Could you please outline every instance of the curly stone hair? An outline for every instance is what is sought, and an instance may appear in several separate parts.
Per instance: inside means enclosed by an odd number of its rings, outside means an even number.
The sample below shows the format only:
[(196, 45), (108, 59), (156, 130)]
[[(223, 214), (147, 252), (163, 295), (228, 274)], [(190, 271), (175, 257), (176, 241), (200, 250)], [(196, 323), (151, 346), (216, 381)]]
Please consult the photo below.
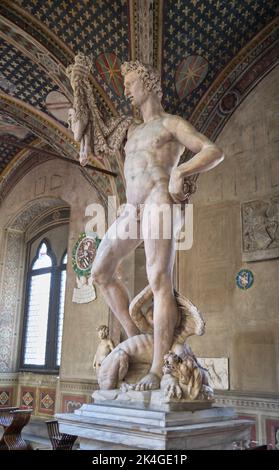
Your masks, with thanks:
[(109, 333), (109, 329), (108, 326), (104, 325), (100, 325), (97, 329), (96, 327), (97, 332), (102, 332), (105, 336), (106, 337), (107, 337)]
[(163, 93), (162, 94), (161, 81), (159, 72), (149, 65), (143, 64), (137, 60), (136, 61), (124, 62), (121, 67), (121, 72), (123, 76), (127, 75), (129, 72), (134, 71), (138, 74), (139, 77), (148, 91), (154, 91), (158, 96), (161, 101)]

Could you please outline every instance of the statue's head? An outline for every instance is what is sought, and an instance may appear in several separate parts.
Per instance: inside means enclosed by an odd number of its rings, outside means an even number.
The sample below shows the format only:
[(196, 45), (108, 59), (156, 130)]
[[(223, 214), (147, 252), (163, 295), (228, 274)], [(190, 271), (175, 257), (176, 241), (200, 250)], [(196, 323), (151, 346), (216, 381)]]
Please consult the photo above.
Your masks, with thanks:
[(109, 330), (108, 326), (104, 325), (102, 325), (97, 328), (99, 338), (102, 339), (103, 339), (107, 338), (109, 334)]
[(169, 351), (169, 353), (165, 355), (164, 356), (163, 361), (164, 359), (163, 368), (163, 372), (164, 374), (171, 373), (175, 370), (182, 361), (181, 357), (171, 351)]
[(75, 64), (71, 64), (66, 70), (66, 73), (70, 79), (72, 88), (75, 89), (75, 88), (80, 82), (89, 78), (90, 73), (92, 69), (92, 63), (89, 57), (85, 56), (83, 53), (79, 53), (75, 56), (74, 63)]
[(129, 62), (124, 62), (121, 67), (121, 72), (124, 77), (125, 90), (125, 94), (132, 103), (138, 106), (140, 106), (148, 96), (152, 93), (154, 93), (160, 101), (162, 98), (162, 92), (160, 76), (158, 72), (150, 66), (143, 64), (138, 61), (131, 61)]

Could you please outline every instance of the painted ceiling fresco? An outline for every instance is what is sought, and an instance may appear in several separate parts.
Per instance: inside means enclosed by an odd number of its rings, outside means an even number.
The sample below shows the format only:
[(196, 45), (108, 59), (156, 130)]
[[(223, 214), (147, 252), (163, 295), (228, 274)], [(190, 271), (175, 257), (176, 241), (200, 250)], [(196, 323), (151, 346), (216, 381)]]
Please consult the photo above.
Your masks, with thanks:
[(163, 69), (162, 74), (165, 93), (165, 106), (171, 114), (175, 112), (188, 118), (203, 95), (210, 86), (216, 76), (243, 47), (248, 43), (250, 39), (264, 27), (274, 16), (278, 2), (271, 0), (267, 2), (260, 0), (248, 1), (228, 0), (178, 1), (166, 0), (164, 14), (164, 30)]
[[(104, 113), (112, 115), (133, 113), (123, 95), (123, 82), (120, 72), (121, 62), (132, 59), (141, 59), (139, 43), (144, 37), (142, 32), (145, 27), (142, 11), (148, 9), (150, 17), (149, 33), (153, 51), (153, 64), (161, 73), (164, 96), (163, 103), (166, 111), (178, 114), (188, 119), (201, 130), (215, 137), (235, 108), (259, 79), (270, 70), (278, 59), (278, 50), (274, 46), (278, 40), (276, 25), (277, 0), (74, 0), (1, 0), (0, 7), (0, 173), (16, 157), (17, 149), (8, 147), (1, 136), (11, 135), (14, 125), (14, 136), (22, 143), (30, 143), (39, 137), (51, 146), (52, 141), (65, 152), (75, 152), (63, 113), (55, 112), (64, 102), (66, 114), (72, 100), (71, 88), (65, 71), (76, 53), (82, 52), (90, 56), (93, 64), (92, 83), (98, 103)], [(241, 87), (235, 88), (236, 77), (242, 80)], [(117, 163), (108, 163), (111, 167), (117, 171)], [(54, 96), (60, 97), (57, 103), (51, 101)], [(122, 185), (116, 180), (116, 186)]]

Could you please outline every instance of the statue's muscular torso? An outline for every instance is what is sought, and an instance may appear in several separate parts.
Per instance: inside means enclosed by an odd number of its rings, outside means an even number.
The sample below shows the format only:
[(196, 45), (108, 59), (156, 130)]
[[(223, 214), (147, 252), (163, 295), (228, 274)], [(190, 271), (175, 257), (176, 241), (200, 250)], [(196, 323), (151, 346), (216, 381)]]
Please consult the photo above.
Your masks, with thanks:
[(175, 139), (167, 127), (169, 119), (173, 120), (177, 118), (165, 113), (160, 117), (156, 118), (149, 122), (134, 126), (129, 130), (127, 142), (125, 148), (125, 155), (126, 153), (124, 168), (127, 188), (126, 189), (127, 202), (131, 204), (142, 204), (148, 201), (153, 202), (166, 202), (171, 201), (169, 194), (168, 187), (171, 170), (178, 164), (180, 157), (184, 150), (184, 146)]

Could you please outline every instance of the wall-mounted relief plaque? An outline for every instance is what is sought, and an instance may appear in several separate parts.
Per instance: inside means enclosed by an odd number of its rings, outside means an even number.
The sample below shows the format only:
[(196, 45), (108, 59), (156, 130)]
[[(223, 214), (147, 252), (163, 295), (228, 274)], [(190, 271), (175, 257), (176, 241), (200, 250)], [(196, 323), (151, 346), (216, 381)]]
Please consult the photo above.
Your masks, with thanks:
[(213, 389), (222, 390), (229, 390), (229, 379), (228, 362), (228, 358), (198, 358), (199, 363), (207, 370), (208, 380), (209, 380), (209, 384)]
[(279, 195), (275, 195), (258, 200), (243, 203), (241, 208), (242, 222), (242, 235), (243, 261), (250, 262), (260, 260), (270, 259), (279, 257)]

